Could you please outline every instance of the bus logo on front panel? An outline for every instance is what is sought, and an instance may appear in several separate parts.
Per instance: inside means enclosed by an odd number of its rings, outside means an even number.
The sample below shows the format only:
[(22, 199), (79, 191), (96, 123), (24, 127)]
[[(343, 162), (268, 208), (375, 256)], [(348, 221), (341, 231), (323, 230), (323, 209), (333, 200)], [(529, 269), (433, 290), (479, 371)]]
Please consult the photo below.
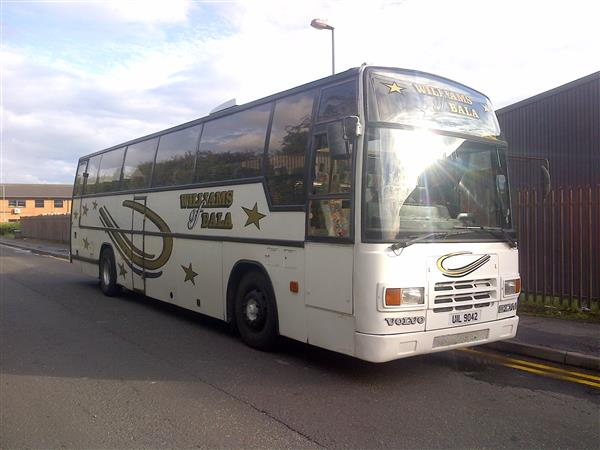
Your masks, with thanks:
[(470, 274), (484, 265), (491, 259), (490, 255), (484, 255), (477, 259), (461, 267), (450, 268), (446, 268), (444, 264), (448, 259), (462, 255), (472, 254), (472, 252), (467, 251), (457, 252), (446, 254), (437, 259), (437, 267), (444, 276), (452, 278), (459, 278)]

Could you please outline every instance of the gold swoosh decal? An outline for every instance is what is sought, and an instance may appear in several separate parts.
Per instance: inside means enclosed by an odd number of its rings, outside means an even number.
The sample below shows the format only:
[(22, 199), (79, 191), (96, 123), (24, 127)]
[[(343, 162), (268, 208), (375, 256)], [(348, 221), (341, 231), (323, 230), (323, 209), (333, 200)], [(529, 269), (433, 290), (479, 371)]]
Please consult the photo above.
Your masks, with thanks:
[[(134, 245), (132, 241), (128, 238), (126, 231), (117, 231), (113, 229), (111, 230), (106, 230), (117, 249), (130, 267), (136, 266), (145, 270), (152, 271), (161, 268), (169, 259), (172, 253), (173, 247), (173, 238), (169, 236), (162, 236), (163, 245), (161, 253), (156, 258), (153, 254), (148, 254)], [(170, 233), (171, 231), (166, 222), (154, 211), (142, 204), (131, 200), (125, 200), (121, 205), (145, 215), (162, 233)], [(101, 221), (106, 227), (115, 228), (120, 228), (108, 211), (106, 207), (102, 207), (99, 212)], [(154, 274), (154, 276), (160, 276), (160, 272)]]
[[(159, 256), (153, 259), (143, 259), (131, 252), (131, 258), (132, 262), (139, 266), (149, 270), (155, 270), (160, 268), (167, 262), (171, 255), (173, 247), (173, 238), (169, 236), (162, 236), (163, 242), (163, 248)], [(124, 206), (145, 215), (161, 232), (170, 233), (171, 231), (166, 223), (157, 213), (140, 203), (130, 200), (126, 200), (121, 204)]]
[(473, 272), (487, 263), (491, 259), (490, 255), (484, 255), (476, 260), (464, 266), (453, 269), (446, 269), (443, 264), (446, 259), (456, 256), (470, 254), (473, 252), (464, 251), (462, 252), (456, 252), (441, 256), (437, 261), (437, 267), (445, 276), (453, 278), (458, 278), (469, 274)]
[[(125, 242), (125, 248), (131, 248), (133, 252), (144, 258), (149, 259), (154, 258), (155, 255), (144, 252), (135, 246), (129, 238), (125, 232), (119, 234), (121, 239)], [(113, 228), (120, 228), (110, 213), (107, 209), (101, 209), (100, 213), (105, 222), (105, 226)]]

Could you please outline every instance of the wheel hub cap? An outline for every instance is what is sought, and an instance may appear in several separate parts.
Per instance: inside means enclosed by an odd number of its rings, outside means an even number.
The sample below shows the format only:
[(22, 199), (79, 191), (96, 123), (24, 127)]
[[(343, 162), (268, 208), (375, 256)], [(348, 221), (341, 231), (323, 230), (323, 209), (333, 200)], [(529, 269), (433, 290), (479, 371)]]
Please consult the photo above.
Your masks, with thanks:
[(105, 285), (109, 285), (110, 283), (110, 268), (108, 264), (105, 264), (102, 271), (103, 281)]
[(256, 320), (259, 314), (259, 307), (256, 301), (257, 300), (252, 299), (247, 302), (246, 309), (246, 315), (248, 319), (248, 320), (252, 322)]

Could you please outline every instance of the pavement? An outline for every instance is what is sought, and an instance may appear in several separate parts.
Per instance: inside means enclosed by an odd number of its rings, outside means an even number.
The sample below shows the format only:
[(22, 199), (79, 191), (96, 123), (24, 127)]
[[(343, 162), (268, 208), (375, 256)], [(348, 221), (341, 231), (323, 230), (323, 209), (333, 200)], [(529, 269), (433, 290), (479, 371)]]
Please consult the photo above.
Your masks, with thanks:
[[(514, 339), (487, 344), (487, 347), (504, 352), (513, 353), (591, 370), (600, 371), (600, 324), (579, 322), (561, 319), (520, 314), (520, 320), (517, 335)], [(65, 243), (45, 241), (25, 238), (15, 239), (0, 237), (0, 244), (11, 246), (36, 253), (65, 259), (69, 259), (69, 244)]]
[(520, 314), (520, 320), (516, 337), (511, 340), (495, 342), (486, 346), (501, 351), (523, 355), (591, 370), (600, 371), (600, 323), (588, 323), (547, 317), (531, 316)]
[(28, 250), (34, 253), (52, 256), (65, 259), (69, 259), (69, 243), (66, 243), (26, 238), (9, 238), (0, 236), (0, 244), (18, 248), (25, 250)]

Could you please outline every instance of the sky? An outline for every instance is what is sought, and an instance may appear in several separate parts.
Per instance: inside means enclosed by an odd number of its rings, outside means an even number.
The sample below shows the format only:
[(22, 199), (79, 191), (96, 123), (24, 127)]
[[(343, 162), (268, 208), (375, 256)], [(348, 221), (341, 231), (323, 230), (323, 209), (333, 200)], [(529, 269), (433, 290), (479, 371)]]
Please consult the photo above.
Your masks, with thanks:
[(0, 60), (1, 68), (1, 140), (0, 183), (72, 183), (78, 157), (206, 115), (214, 107), (234, 97), (239, 105), (331, 74), (331, 33), (309, 27), (313, 18), (326, 19), (335, 29), (336, 73), (365, 63), (422, 70), (459, 81), (488, 95), (497, 109), (600, 70), (600, 8), (596, 0), (545, 1), (529, 0), (454, 0), (280, 1), (104, 0), (88, 1), (0, 0), (1, 38)]

